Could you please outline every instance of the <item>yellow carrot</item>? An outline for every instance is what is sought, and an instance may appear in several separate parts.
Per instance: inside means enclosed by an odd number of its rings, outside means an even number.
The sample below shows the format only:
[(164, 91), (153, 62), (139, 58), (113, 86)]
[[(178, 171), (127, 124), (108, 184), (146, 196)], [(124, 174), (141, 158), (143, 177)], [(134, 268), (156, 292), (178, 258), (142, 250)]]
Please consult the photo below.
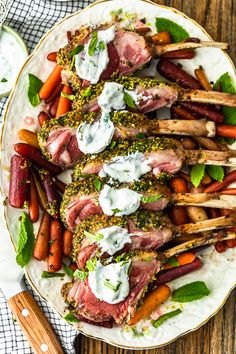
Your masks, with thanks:
[(39, 148), (38, 140), (37, 138), (37, 134), (33, 132), (26, 129), (22, 129), (18, 131), (18, 137), (22, 140), (30, 145), (36, 147), (34, 148)]
[(169, 297), (171, 292), (169, 287), (166, 285), (161, 285), (147, 295), (144, 299), (143, 303), (141, 307), (128, 322), (129, 325), (134, 325), (141, 320), (146, 318), (147, 317), (159, 306), (166, 301)]

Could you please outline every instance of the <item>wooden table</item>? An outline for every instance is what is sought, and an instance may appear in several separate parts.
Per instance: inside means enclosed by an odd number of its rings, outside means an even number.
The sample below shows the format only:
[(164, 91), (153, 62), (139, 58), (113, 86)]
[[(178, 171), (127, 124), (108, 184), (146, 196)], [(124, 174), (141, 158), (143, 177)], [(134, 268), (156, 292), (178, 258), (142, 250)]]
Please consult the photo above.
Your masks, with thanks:
[[(198, 330), (179, 339), (175, 342), (167, 346), (160, 349), (145, 351), (135, 351), (116, 348), (102, 342), (90, 339), (83, 336), (79, 335), (76, 342), (77, 354), (170, 354), (236, 354), (236, 289), (230, 296), (223, 308), (204, 326)], [(236, 0), (200, 0), (196, 1), (192, 0), (161, 0), (153, 2), (164, 5), (174, 7), (183, 12), (203, 26), (215, 41), (229, 42), (231, 47), (231, 56), (235, 63), (236, 61)]]

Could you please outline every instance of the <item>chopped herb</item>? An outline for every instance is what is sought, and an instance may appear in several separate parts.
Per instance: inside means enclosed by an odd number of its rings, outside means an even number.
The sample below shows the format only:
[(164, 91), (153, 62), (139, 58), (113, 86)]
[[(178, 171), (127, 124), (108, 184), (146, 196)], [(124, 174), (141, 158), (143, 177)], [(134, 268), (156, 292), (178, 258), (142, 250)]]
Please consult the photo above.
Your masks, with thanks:
[(63, 277), (66, 275), (63, 273), (59, 273), (53, 272), (43, 271), (41, 276), (43, 277), (41, 278), (48, 278), (59, 277)]
[(83, 271), (78, 269), (74, 271), (73, 276), (73, 277), (82, 281), (85, 281), (88, 276), (88, 272), (87, 271)]
[(61, 92), (61, 96), (66, 98), (70, 100), (74, 100), (75, 99), (75, 95), (70, 95), (63, 92)]
[(173, 291), (171, 300), (177, 302), (189, 302), (194, 301), (200, 299), (205, 296), (208, 296), (210, 293), (210, 291), (206, 285), (203, 281), (196, 281), (191, 283), (190, 283), (183, 286)]
[(213, 179), (217, 181), (222, 182), (222, 181), (224, 177), (224, 168), (221, 166), (211, 165), (207, 165), (206, 167), (206, 171)]
[(98, 242), (104, 237), (102, 234), (94, 234), (89, 232), (85, 230), (84, 231), (84, 235), (88, 237), (92, 240)]
[(109, 279), (105, 279), (104, 281), (104, 285), (109, 288), (115, 292), (118, 291), (119, 287), (120, 289), (121, 282), (118, 282), (116, 285), (112, 284), (110, 280)]
[(98, 193), (99, 191), (100, 193), (101, 187), (101, 182), (98, 178), (98, 177), (95, 176), (94, 179), (93, 184), (94, 182), (94, 186)]
[(192, 184), (196, 187), (198, 187), (200, 184), (205, 174), (205, 165), (195, 165), (191, 167), (190, 176)]
[(173, 42), (176, 43), (180, 42), (190, 37), (189, 33), (182, 27), (174, 22), (165, 18), (156, 18), (156, 28), (157, 32), (168, 31), (171, 36)]
[(75, 55), (79, 54), (84, 48), (84, 45), (78, 45), (78, 46), (71, 50), (68, 55), (70, 58), (74, 56)]
[(64, 263), (63, 264), (63, 268), (65, 272), (68, 276), (73, 277), (74, 272), (73, 271), (69, 266)]
[(156, 201), (162, 198), (163, 196), (163, 194), (158, 194), (160, 195), (149, 196), (145, 196), (147, 197), (143, 196), (141, 198), (141, 202), (146, 203), (151, 203)]
[(110, 145), (111, 150), (112, 149), (116, 146), (117, 142), (114, 140), (113, 140)]
[(98, 46), (99, 48), (99, 50), (104, 50), (105, 48), (105, 42), (104, 41), (100, 41)]
[(76, 323), (80, 322), (80, 320), (74, 316), (75, 315), (71, 312), (69, 312), (64, 318), (65, 320), (69, 322)]
[(95, 52), (97, 46), (98, 38), (98, 33), (99, 32), (95, 31), (92, 33), (92, 37), (88, 48), (88, 54), (91, 56), (93, 56)]
[(92, 93), (90, 85), (82, 94), (81, 96), (84, 97), (90, 97)]
[(144, 336), (144, 333), (142, 332), (138, 332), (138, 331), (135, 327), (131, 327), (132, 332), (135, 338), (136, 337), (140, 337)]
[(168, 258), (166, 262), (168, 264), (174, 267), (178, 267), (179, 265), (179, 263), (176, 257), (177, 256), (173, 256), (169, 258)]
[(158, 327), (167, 320), (176, 316), (181, 313), (182, 313), (181, 309), (176, 309), (176, 310), (169, 312), (161, 316), (156, 320), (152, 320), (151, 322), (154, 328), (157, 328)]
[(27, 214), (23, 212), (21, 218), (20, 228), (18, 238), (17, 250), (16, 261), (21, 267), (24, 267), (29, 262), (31, 258), (33, 253), (34, 243), (34, 235), (33, 226)]
[(43, 86), (43, 82), (38, 78), (34, 75), (29, 73), (28, 76), (29, 80), (28, 93), (28, 98), (32, 106), (37, 106), (41, 101), (39, 96), (39, 92), (42, 86)]
[(137, 133), (135, 137), (141, 139), (145, 138), (145, 134), (143, 133), (138, 133), (138, 135)]
[(96, 268), (97, 258), (92, 258), (94, 259), (89, 259), (86, 263), (86, 268), (90, 271), (94, 271)]
[(115, 214), (122, 212), (123, 211), (117, 208), (113, 209), (112, 208), (112, 212)]
[(126, 92), (124, 92), (124, 101), (127, 106), (131, 108), (135, 108), (136, 106), (135, 102), (131, 96), (131, 95)]
[(2, 78), (0, 82), (3, 83), (7, 82), (8, 80), (6, 78)]

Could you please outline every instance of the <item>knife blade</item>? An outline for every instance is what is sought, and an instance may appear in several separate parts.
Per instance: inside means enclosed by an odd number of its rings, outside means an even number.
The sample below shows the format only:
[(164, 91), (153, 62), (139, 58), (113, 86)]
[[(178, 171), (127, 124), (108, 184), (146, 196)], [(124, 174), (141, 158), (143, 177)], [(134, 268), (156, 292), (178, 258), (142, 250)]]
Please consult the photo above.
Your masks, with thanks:
[(8, 231), (4, 221), (2, 202), (2, 196), (0, 199), (0, 220), (1, 242), (4, 247), (1, 247), (0, 256), (0, 287), (14, 316), (18, 322), (21, 328), (28, 340), (35, 354), (47, 353), (48, 354), (63, 354), (64, 352), (51, 326), (47, 320), (44, 314), (28, 291), (25, 288), (23, 277), (23, 270), (16, 262), (16, 258), (13, 245), (11, 243)]

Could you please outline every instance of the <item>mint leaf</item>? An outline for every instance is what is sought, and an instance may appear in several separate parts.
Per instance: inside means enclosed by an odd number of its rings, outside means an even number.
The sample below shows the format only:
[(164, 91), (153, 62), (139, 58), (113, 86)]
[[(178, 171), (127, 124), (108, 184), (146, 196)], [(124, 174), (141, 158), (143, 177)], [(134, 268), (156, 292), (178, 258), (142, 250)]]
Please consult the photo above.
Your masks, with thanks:
[[(234, 85), (234, 83), (228, 72), (227, 72), (222, 75), (218, 79), (214, 85), (213, 88), (214, 90), (218, 90), (219, 86), (222, 92), (235, 94), (236, 93), (236, 89)], [(224, 124), (232, 125), (236, 125), (236, 108), (223, 106), (222, 109), (224, 116)]]
[(152, 320), (151, 322), (154, 328), (157, 328), (163, 323), (169, 319), (170, 319), (176, 316), (181, 313), (182, 313), (181, 309), (176, 309), (176, 310), (169, 312), (161, 316), (156, 320)]
[(41, 101), (39, 96), (39, 92), (42, 86), (43, 86), (43, 82), (38, 78), (34, 75), (29, 73), (28, 76), (29, 80), (28, 93), (28, 98), (32, 106), (37, 106)]
[(111, 281), (109, 279), (105, 279), (104, 281), (104, 285), (109, 288), (115, 292), (118, 290), (121, 284), (121, 282), (118, 282), (116, 285), (111, 283)]
[(162, 198), (163, 196), (163, 194), (158, 194), (160, 195), (149, 196), (145, 196), (147, 197), (143, 196), (141, 198), (141, 202), (144, 203), (151, 203), (156, 201)]
[(93, 241), (99, 242), (104, 236), (101, 234), (94, 234), (89, 232), (85, 230), (84, 231), (84, 235), (86, 236)]
[(183, 28), (179, 25), (172, 21), (165, 18), (156, 18), (156, 28), (157, 32), (168, 31), (171, 36), (173, 42), (176, 43), (180, 42), (190, 37), (189, 33)]
[(94, 183), (93, 181), (95, 189), (99, 192), (100, 192), (101, 188), (101, 181), (97, 178), (99, 177), (94, 177)]
[(16, 262), (22, 267), (24, 267), (29, 262), (31, 258), (33, 253), (34, 243), (34, 235), (33, 226), (27, 214), (23, 212), (21, 217), (20, 232), (19, 230), (17, 249)]
[(74, 56), (75, 55), (79, 54), (84, 48), (84, 45), (78, 45), (78, 46), (71, 50), (68, 55), (70, 58)]
[(178, 267), (179, 265), (179, 263), (176, 257), (177, 256), (173, 256), (169, 258), (168, 258), (166, 262), (168, 264), (174, 267)]
[(200, 184), (202, 179), (203, 179), (205, 172), (205, 165), (195, 165), (191, 167), (190, 176), (192, 184), (196, 187), (198, 187)]
[(3, 77), (0, 82), (3, 83), (7, 82), (8, 80), (7, 79)]
[(75, 95), (65, 94), (67, 93), (61, 92), (61, 96), (66, 98), (70, 100), (74, 100), (75, 99)]
[(131, 96), (131, 95), (126, 92), (124, 92), (124, 101), (127, 106), (131, 108), (135, 108), (136, 106), (135, 102)]
[(48, 278), (59, 277), (63, 277), (66, 275), (63, 273), (59, 273), (53, 272), (43, 271), (41, 276), (43, 277), (41, 278)]
[(74, 316), (75, 315), (71, 312), (69, 312), (64, 318), (65, 320), (69, 322), (76, 323), (80, 322), (80, 320)]
[(65, 272), (68, 276), (73, 277), (74, 272), (73, 271), (67, 264), (63, 263), (63, 268)]
[(77, 270), (74, 271), (73, 276), (73, 277), (78, 279), (82, 281), (85, 281), (88, 276), (88, 272), (77, 269)]
[(90, 271), (94, 271), (96, 268), (97, 258), (92, 258), (94, 259), (89, 259), (86, 263), (86, 268)]
[(206, 168), (207, 173), (215, 180), (221, 182), (222, 182), (222, 181), (224, 177), (224, 168), (221, 166), (211, 165), (207, 165)]
[(89, 56), (93, 56), (95, 52), (97, 46), (98, 38), (98, 32), (94, 31), (92, 34), (92, 37), (88, 48), (88, 52)]
[(200, 299), (205, 296), (208, 296), (210, 293), (210, 291), (206, 285), (203, 281), (196, 281), (191, 283), (190, 283), (183, 286), (173, 291), (171, 300), (175, 302), (189, 302), (194, 301)]

